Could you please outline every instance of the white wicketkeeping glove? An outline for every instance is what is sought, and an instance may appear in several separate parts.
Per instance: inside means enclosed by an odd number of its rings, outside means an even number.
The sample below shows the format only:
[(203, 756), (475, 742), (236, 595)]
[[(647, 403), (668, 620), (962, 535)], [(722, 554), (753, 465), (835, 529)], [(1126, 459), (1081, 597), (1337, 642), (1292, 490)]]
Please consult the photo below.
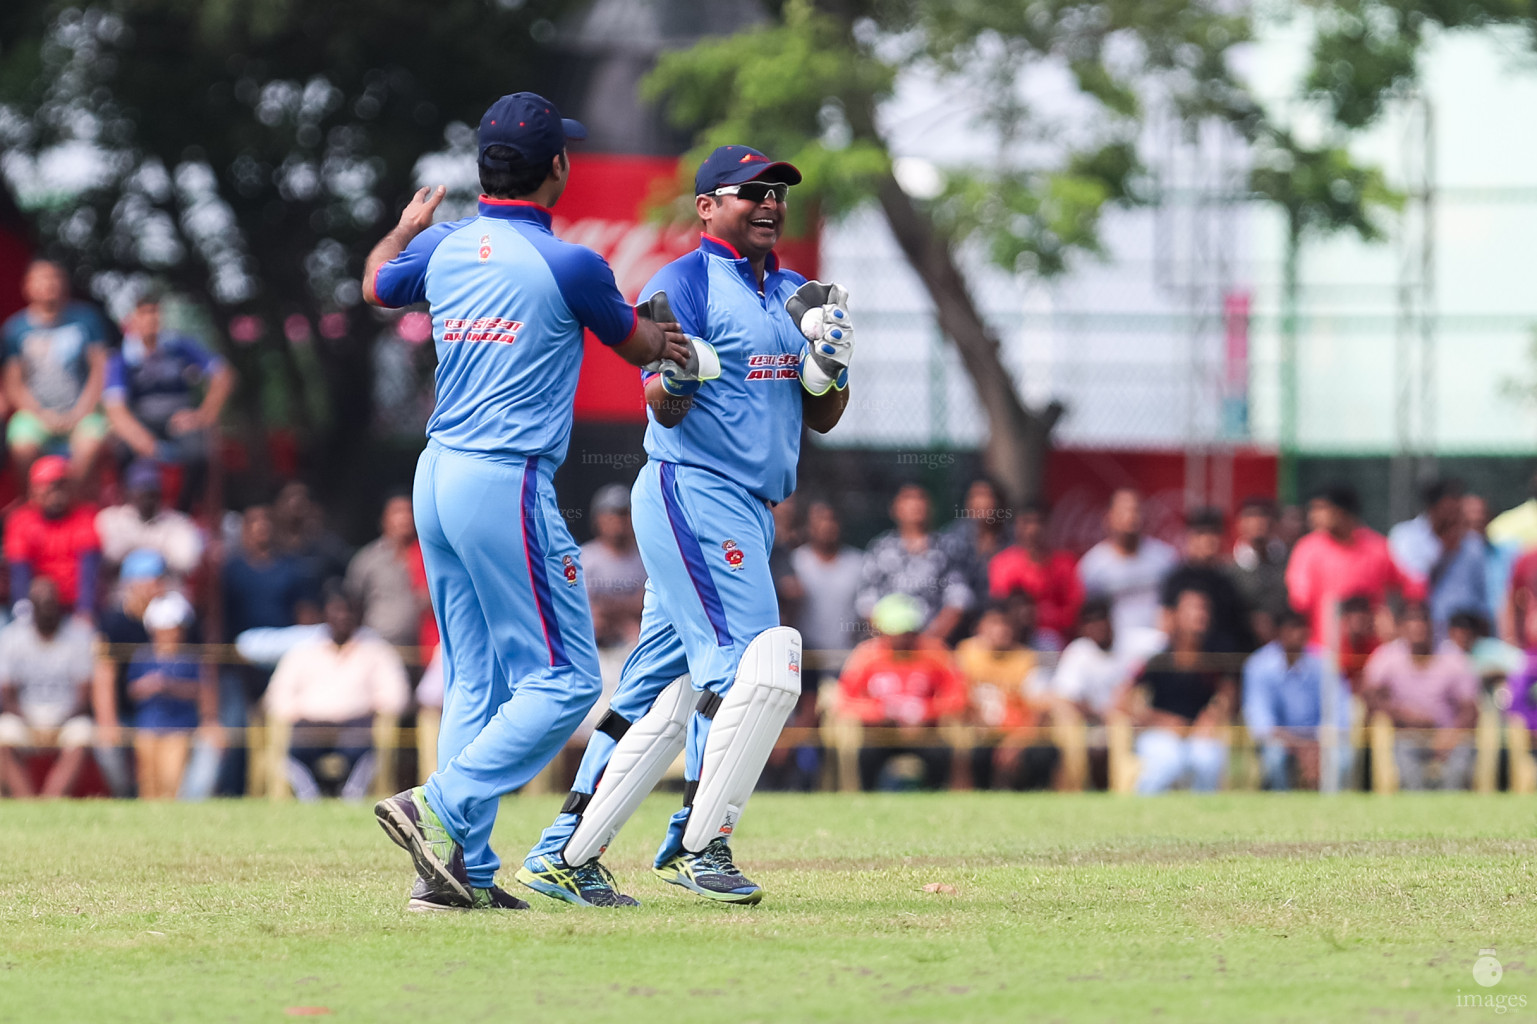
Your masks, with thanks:
[[(645, 365), (642, 370), (661, 374), (664, 390), (678, 398), (694, 394), (703, 382), (718, 378), (722, 372), (718, 355), (713, 347), (698, 337), (688, 336), (690, 351), (688, 360), (682, 365), (671, 359), (661, 359)], [(639, 315), (655, 322), (677, 322), (665, 292), (657, 291), (645, 302), (636, 307)]]
[(854, 326), (847, 307), (848, 293), (843, 286), (812, 281), (801, 286), (786, 302), (786, 310), (807, 341), (803, 348), (800, 372), (803, 386), (808, 393), (819, 396), (834, 388), (841, 390), (847, 386), (847, 370), (852, 357)]

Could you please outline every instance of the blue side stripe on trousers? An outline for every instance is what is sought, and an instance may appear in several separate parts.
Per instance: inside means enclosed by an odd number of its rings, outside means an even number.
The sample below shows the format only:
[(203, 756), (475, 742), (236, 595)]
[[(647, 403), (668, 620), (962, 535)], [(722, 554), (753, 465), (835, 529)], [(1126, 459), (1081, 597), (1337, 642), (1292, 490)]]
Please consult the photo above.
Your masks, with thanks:
[(538, 533), (538, 494), (537, 489), (539, 461), (538, 456), (530, 456), (525, 464), (521, 493), (521, 513), (527, 563), (552, 667), (570, 664), (554, 609), (547, 574), (546, 555)]

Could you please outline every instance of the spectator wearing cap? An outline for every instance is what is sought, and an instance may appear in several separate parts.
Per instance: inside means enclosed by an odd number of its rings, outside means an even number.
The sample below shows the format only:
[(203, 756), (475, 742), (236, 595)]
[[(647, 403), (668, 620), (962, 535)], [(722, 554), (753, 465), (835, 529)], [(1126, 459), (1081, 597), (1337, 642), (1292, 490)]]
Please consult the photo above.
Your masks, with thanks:
[(292, 726), (292, 741), (286, 772), (295, 795), (302, 800), (316, 800), (324, 793), (357, 800), (367, 793), (378, 764), (372, 748), (372, 723), (376, 715), (400, 715), (409, 704), (410, 692), (405, 666), (395, 649), (380, 637), (360, 631), (356, 601), (337, 580), (326, 584), (324, 607), (327, 636), (294, 648), (279, 660), (264, 698), (270, 720)]
[(856, 606), (861, 615), (869, 619), (878, 601), (892, 594), (902, 594), (912, 599), (919, 610), (921, 629), (930, 637), (943, 641), (950, 637), (975, 599), (966, 578), (965, 567), (931, 530), (931, 503), (928, 493), (915, 482), (900, 486), (891, 504), (890, 513), (896, 528), (875, 537), (866, 551)]
[(988, 591), (994, 600), (1006, 599), (1017, 590), (1029, 593), (1035, 599), (1040, 626), (1063, 636), (1071, 635), (1084, 597), (1083, 585), (1078, 576), (1074, 559), (1064, 551), (1050, 549), (1047, 544), (1048, 506), (1033, 501), (1022, 508), (1014, 522), (1014, 543), (997, 554), (988, 565)]
[(151, 460), (136, 460), (127, 469), (124, 480), (127, 502), (104, 508), (96, 515), (96, 528), (101, 544), (103, 560), (110, 567), (117, 567), (130, 552), (141, 549), (158, 551), (171, 574), (184, 579), (198, 569), (204, 550), (204, 537), (197, 525), (187, 514), (164, 506), (162, 499), (163, 487), (161, 467)]
[(1381, 646), (1366, 664), (1363, 694), (1372, 713), (1384, 712), (1396, 728), (1394, 755), (1402, 790), (1427, 789), (1428, 775), (1435, 774), (1440, 789), (1466, 789), (1470, 786), (1474, 752), (1469, 733), (1477, 718), (1478, 677), (1465, 648), (1471, 647), (1473, 635), (1465, 616), (1455, 616), (1451, 634), (1465, 634), (1465, 647), (1450, 637), (1436, 646), (1427, 608), (1420, 602), (1410, 602), (1399, 615), (1399, 637)]
[(1160, 591), (1160, 603), (1166, 611), (1172, 611), (1178, 594), (1186, 590), (1199, 590), (1207, 596), (1211, 612), (1211, 624), (1207, 642), (1210, 650), (1247, 653), (1255, 647), (1249, 607), (1230, 575), (1221, 557), (1224, 538), (1224, 516), (1216, 508), (1200, 508), (1188, 514), (1184, 561), (1165, 578)]
[[(128, 320), (122, 347), (108, 359), (102, 403), (113, 434), (139, 458), (177, 464), (184, 468), (182, 492), (177, 503), (185, 507), (198, 492), (206, 475), (211, 433), (234, 386), (234, 374), (227, 364), (189, 337), (163, 330), (159, 296), (147, 295), (140, 298)], [(195, 395), (202, 388), (201, 400)]]
[[(0, 780), (13, 796), (61, 797), (67, 793), (78, 776), (93, 740), (93, 726), (89, 716), (94, 637), (91, 627), (78, 618), (66, 616), (58, 585), (49, 577), (40, 575), (31, 580), (27, 593), (32, 613), (0, 629)], [(15, 749), (60, 748), (61, 752), (36, 794)]]
[(588, 597), (592, 610), (595, 634), (600, 648), (615, 648), (627, 651), (637, 642), (647, 574), (639, 555), (632, 523), (629, 489), (619, 484), (609, 484), (600, 488), (593, 498), (591, 509), (594, 538), (581, 546), (581, 567), (586, 579)]
[(6, 441), (18, 466), (24, 468), (46, 452), (68, 445), (76, 482), (87, 478), (107, 433), (107, 423), (98, 408), (104, 383), (110, 330), (105, 320), (88, 304), (70, 300), (68, 275), (59, 263), (38, 259), (29, 266), (22, 286), (27, 306), (0, 325), (0, 341), (4, 347), (4, 396), (13, 412), (6, 428)]
[[(1223, 732), (1234, 710), (1236, 690), (1232, 676), (1213, 662), (1208, 641), (1211, 624), (1210, 602), (1205, 593), (1194, 588), (1179, 592), (1169, 617), (1167, 650), (1149, 659), (1136, 678), (1123, 683), (1115, 704), (1141, 727), (1135, 747), (1141, 766), (1135, 790), (1143, 796), (1164, 793), (1187, 778), (1192, 792), (1211, 792), (1221, 787), (1229, 752)], [(1145, 686), (1148, 692), (1146, 707), (1132, 700), (1133, 683)]]
[(1360, 522), (1360, 497), (1353, 486), (1335, 483), (1320, 490), (1310, 500), (1307, 512), (1311, 531), (1297, 542), (1287, 568), (1286, 581), (1292, 607), (1310, 618), (1313, 643), (1323, 643), (1331, 631), (1326, 621), (1332, 609), (1348, 597), (1362, 596), (1370, 603), (1373, 613), (1382, 606), (1389, 593), (1396, 592), (1411, 600), (1424, 596), (1424, 581), (1404, 571), (1392, 557), (1386, 539)]
[(1396, 561), (1407, 573), (1428, 582), (1428, 606), (1436, 633), (1443, 636), (1451, 616), (1457, 612), (1467, 612), (1487, 618), (1493, 617), (1487, 594), (1483, 541), (1468, 529), (1464, 509), (1465, 488), (1459, 480), (1433, 480), (1421, 492), (1425, 510), (1413, 519), (1394, 525), (1388, 536), (1389, 547)]
[(1288, 547), (1276, 535), (1277, 515), (1275, 503), (1268, 498), (1252, 496), (1241, 503), (1235, 524), (1235, 538), (1227, 570), (1250, 611), (1250, 627), (1257, 643), (1267, 643), (1273, 639), (1279, 618), (1290, 609), (1285, 580)]
[[(1321, 700), (1324, 666), (1317, 652), (1308, 648), (1309, 622), (1302, 614), (1289, 610), (1282, 615), (1277, 626), (1277, 637), (1247, 658), (1243, 670), (1242, 714), (1250, 735), (1260, 747), (1265, 788), (1282, 791), (1292, 788), (1293, 772), (1303, 788), (1317, 788), (1320, 777), (1320, 724), (1323, 720)], [(1343, 680), (1336, 680), (1335, 715), (1338, 779), (1342, 788), (1350, 769), (1348, 735), (1351, 719), (1351, 695)]]
[(401, 491), (390, 495), (385, 501), (380, 520), (381, 535), (358, 551), (348, 566), (345, 580), (348, 590), (356, 595), (360, 604), (363, 624), (388, 642), (399, 647), (416, 645), (420, 639), (424, 616), (431, 613), (422, 554), (416, 532), (411, 496)]
[(38, 576), (49, 576), (57, 587), (62, 600), (78, 614), (89, 618), (94, 608), (101, 554), (95, 523), (96, 508), (75, 498), (67, 459), (51, 455), (37, 459), (28, 471), (29, 501), (11, 514), (5, 528), (4, 553), (10, 567), (11, 595), (27, 595), (32, 580)]
[(1129, 634), (1135, 630), (1158, 627), (1160, 612), (1160, 586), (1180, 560), (1174, 548), (1161, 540), (1143, 535), (1144, 521), (1141, 495), (1135, 489), (1123, 488), (1112, 494), (1105, 518), (1107, 537), (1085, 553), (1078, 565), (1078, 574), (1087, 595), (1103, 597), (1111, 602), (1113, 628), (1119, 634)]
[(903, 754), (915, 754), (924, 765), (924, 785), (938, 789), (948, 784), (952, 765), (952, 750), (936, 738), (934, 727), (945, 721), (957, 720), (966, 710), (968, 698), (966, 683), (953, 664), (949, 651), (938, 638), (922, 633), (923, 609), (918, 600), (900, 592), (883, 597), (872, 610), (871, 621), (879, 635), (858, 645), (845, 663), (838, 685), (838, 714), (888, 733), (867, 741), (858, 754), (858, 770), (864, 790), (878, 789), (883, 769), (891, 759)]
[[(201, 728), (206, 743), (215, 748), (222, 746), (222, 733), (218, 723), (218, 685), (213, 666), (204, 664), (186, 645), (195, 619), (192, 606), (181, 593), (171, 590), (154, 597), (144, 611), (143, 623), (152, 641), (134, 653), (125, 671), (133, 726), (137, 784), (140, 799), (202, 798), (207, 792), (189, 790), (185, 783), (194, 734)], [(204, 785), (213, 781), (211, 776), (204, 776)]]
[(127, 662), (122, 653), (148, 643), (150, 638), (143, 621), (148, 604), (167, 590), (168, 583), (165, 562), (160, 553), (150, 548), (128, 552), (119, 569), (118, 585), (100, 619), (100, 639), (104, 642), (97, 651), (92, 688), (92, 703), (96, 724), (96, 758), (114, 795), (124, 797), (132, 794), (134, 787), (122, 731), (123, 712), (130, 704), (127, 683)]

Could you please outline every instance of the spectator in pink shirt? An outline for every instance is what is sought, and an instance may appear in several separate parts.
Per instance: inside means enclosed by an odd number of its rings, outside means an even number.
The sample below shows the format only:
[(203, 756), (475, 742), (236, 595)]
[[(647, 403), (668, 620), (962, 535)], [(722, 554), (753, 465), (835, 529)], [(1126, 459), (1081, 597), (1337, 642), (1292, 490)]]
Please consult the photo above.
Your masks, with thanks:
[(1338, 484), (1325, 488), (1311, 499), (1308, 512), (1311, 531), (1296, 543), (1286, 573), (1286, 583), (1292, 607), (1310, 618), (1313, 642), (1322, 642), (1326, 636), (1325, 619), (1331, 604), (1341, 604), (1348, 596), (1365, 596), (1376, 610), (1390, 591), (1396, 591), (1412, 601), (1424, 598), (1424, 582), (1403, 572), (1393, 559), (1384, 536), (1359, 523), (1360, 500), (1355, 488), (1347, 484)]
[(1478, 677), (1467, 652), (1477, 634), (1464, 615), (1453, 616), (1448, 639), (1435, 648), (1427, 607), (1418, 602), (1406, 605), (1399, 618), (1399, 637), (1379, 647), (1365, 665), (1363, 693), (1372, 712), (1384, 711), (1399, 731), (1394, 742), (1401, 789), (1410, 790), (1427, 789), (1427, 771), (1439, 770), (1439, 789), (1466, 789), (1470, 786), (1474, 752), (1469, 733), (1477, 718)]

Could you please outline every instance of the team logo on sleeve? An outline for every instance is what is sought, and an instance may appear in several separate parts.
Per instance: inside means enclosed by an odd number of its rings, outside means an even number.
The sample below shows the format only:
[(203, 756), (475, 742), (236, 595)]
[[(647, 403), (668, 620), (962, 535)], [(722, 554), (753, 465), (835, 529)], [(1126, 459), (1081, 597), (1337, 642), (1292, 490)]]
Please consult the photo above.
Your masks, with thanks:
[(745, 556), (735, 540), (727, 538), (722, 544), (725, 560), (732, 571), (741, 570)]
[(573, 558), (569, 555), (564, 555), (562, 561), (564, 578), (568, 586), (575, 586), (578, 581), (578, 572), (576, 564)]
[(492, 253), (491, 239), (489, 234), (481, 236), (479, 243), (478, 257), (481, 264), (487, 263), (491, 257)]

